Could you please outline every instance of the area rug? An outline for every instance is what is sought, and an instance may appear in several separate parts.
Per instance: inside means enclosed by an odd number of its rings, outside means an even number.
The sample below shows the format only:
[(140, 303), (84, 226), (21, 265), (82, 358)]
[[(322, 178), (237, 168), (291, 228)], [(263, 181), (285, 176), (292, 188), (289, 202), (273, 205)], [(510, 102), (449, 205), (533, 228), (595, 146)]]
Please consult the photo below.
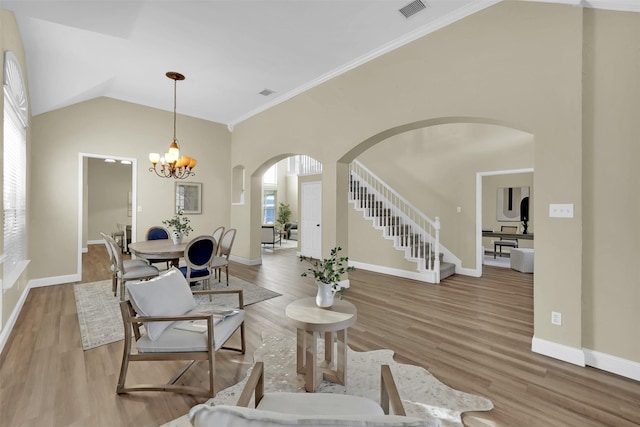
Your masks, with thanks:
[[(74, 285), (74, 290), (83, 349), (88, 350), (103, 345), (124, 339), (124, 329), (119, 305), (120, 297), (114, 297), (111, 288), (111, 280)], [(224, 283), (211, 282), (211, 289), (242, 289), (245, 306), (279, 296), (280, 294), (252, 284), (238, 278), (229, 276), (229, 287)], [(203, 311), (218, 307), (233, 306), (237, 305), (237, 295), (217, 295), (211, 303), (208, 296), (196, 296), (196, 301), (199, 309)]]
[[(357, 352), (349, 348), (347, 366), (347, 387), (324, 381), (320, 384), (318, 392), (324, 392), (356, 395), (379, 401), (380, 385), (380, 365), (389, 364), (395, 380), (407, 415), (427, 419), (438, 418), (444, 427), (462, 427), (461, 413), (471, 411), (487, 411), (493, 408), (492, 402), (486, 398), (458, 391), (445, 385), (423, 368), (416, 366), (397, 363), (393, 359), (393, 350), (378, 350), (367, 352)], [(281, 391), (294, 392), (304, 392), (304, 377), (296, 372), (296, 345), (294, 337), (264, 335), (262, 344), (254, 354), (254, 361), (263, 361), (265, 370), (265, 392)], [(250, 374), (250, 369), (245, 378), (235, 385), (221, 391), (206, 403), (213, 405), (235, 404)], [(191, 427), (186, 415), (163, 425), (163, 427)], [(323, 343), (320, 341), (318, 354), (323, 355)]]

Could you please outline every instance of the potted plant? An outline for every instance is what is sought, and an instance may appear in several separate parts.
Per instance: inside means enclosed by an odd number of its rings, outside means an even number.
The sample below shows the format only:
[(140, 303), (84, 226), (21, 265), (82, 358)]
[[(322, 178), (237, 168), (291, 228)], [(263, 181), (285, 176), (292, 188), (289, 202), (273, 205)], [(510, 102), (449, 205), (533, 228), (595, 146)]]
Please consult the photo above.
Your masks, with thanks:
[(290, 222), (291, 213), (290, 204), (280, 203), (278, 208), (276, 221), (280, 228), (280, 229), (285, 230), (286, 225)]
[(337, 254), (343, 249), (340, 247), (331, 248), (330, 257), (322, 260), (322, 261), (300, 255), (300, 262), (305, 261), (312, 265), (307, 270), (300, 275), (304, 277), (312, 274), (318, 286), (318, 293), (316, 297), (316, 302), (319, 307), (327, 308), (331, 306), (336, 292), (339, 292), (339, 299), (343, 298), (345, 286), (340, 285), (341, 278), (344, 273), (355, 271), (355, 267), (348, 265), (348, 257), (341, 257)]
[(163, 224), (174, 229), (172, 233), (172, 239), (174, 244), (181, 244), (183, 236), (188, 236), (191, 231), (194, 231), (190, 225), (190, 219), (184, 215), (184, 212), (181, 208), (173, 218), (166, 220), (161, 221)]

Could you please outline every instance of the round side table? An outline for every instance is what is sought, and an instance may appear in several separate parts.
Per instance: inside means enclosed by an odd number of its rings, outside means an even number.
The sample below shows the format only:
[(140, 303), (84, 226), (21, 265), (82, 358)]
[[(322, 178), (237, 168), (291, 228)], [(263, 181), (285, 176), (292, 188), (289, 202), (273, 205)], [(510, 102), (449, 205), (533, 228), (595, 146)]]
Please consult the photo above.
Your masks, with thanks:
[[(348, 301), (336, 300), (331, 308), (321, 308), (316, 305), (315, 296), (294, 301), (286, 307), (285, 312), (288, 321), (297, 328), (297, 372), (305, 374), (305, 389), (309, 392), (314, 392), (320, 381), (325, 380), (346, 385), (347, 353), (347, 328), (354, 324), (357, 318), (357, 311), (355, 306)], [(320, 333), (324, 333), (324, 360), (318, 361), (317, 349)], [(336, 335), (337, 356), (335, 362), (335, 367), (332, 366), (333, 359), (334, 339)]]

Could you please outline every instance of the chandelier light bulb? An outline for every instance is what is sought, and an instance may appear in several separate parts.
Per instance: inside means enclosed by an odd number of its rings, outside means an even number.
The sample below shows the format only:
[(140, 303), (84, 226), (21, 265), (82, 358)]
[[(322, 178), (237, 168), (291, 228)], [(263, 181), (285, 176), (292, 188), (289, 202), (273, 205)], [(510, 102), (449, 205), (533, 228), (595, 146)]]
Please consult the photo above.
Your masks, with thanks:
[[(176, 72), (167, 72), (166, 76), (174, 81), (174, 90), (173, 135), (173, 140), (163, 158), (157, 153), (149, 153), (149, 160), (153, 166), (149, 170), (156, 173), (159, 177), (182, 179), (195, 175), (192, 169), (196, 166), (197, 160), (188, 156), (180, 155), (180, 150), (176, 134), (176, 121), (177, 117), (176, 108), (176, 93), (177, 81), (185, 79), (184, 75)], [(156, 168), (159, 161), (160, 167)]]

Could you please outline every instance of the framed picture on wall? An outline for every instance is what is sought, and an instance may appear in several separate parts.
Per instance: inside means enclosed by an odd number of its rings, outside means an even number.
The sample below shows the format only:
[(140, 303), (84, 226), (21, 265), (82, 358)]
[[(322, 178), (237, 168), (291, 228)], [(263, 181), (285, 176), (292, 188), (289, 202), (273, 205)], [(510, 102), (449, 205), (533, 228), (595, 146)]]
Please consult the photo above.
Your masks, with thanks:
[(202, 183), (180, 183), (176, 182), (175, 189), (175, 197), (176, 213), (181, 211), (185, 214), (202, 214)]
[(528, 187), (512, 187), (498, 188), (497, 197), (497, 221), (511, 221), (515, 222), (524, 221), (528, 221), (529, 213), (529, 194), (530, 188)]

